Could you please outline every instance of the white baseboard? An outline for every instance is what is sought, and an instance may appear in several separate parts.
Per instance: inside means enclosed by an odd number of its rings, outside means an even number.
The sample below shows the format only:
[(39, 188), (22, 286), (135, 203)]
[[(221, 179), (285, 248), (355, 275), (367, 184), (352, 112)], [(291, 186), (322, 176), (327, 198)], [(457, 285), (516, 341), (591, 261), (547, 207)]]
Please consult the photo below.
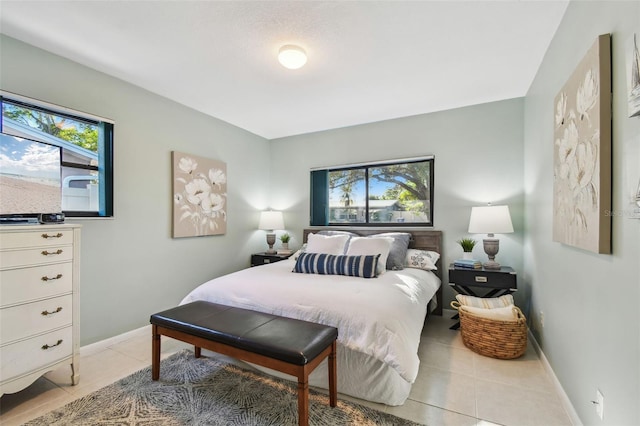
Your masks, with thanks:
[(151, 324), (129, 331), (119, 335), (114, 336), (110, 338), (87, 345), (81, 347), (80, 350), (82, 356), (90, 355), (101, 351), (109, 347), (127, 340), (142, 334), (145, 334), (149, 336), (149, 341), (151, 342)]
[(538, 355), (543, 366), (553, 383), (560, 398), (561, 403), (571, 421), (574, 426), (583, 426), (582, 422), (574, 408), (570, 400), (564, 390), (556, 375), (534, 336), (529, 329), (528, 336), (530, 341), (533, 345), (534, 349)]

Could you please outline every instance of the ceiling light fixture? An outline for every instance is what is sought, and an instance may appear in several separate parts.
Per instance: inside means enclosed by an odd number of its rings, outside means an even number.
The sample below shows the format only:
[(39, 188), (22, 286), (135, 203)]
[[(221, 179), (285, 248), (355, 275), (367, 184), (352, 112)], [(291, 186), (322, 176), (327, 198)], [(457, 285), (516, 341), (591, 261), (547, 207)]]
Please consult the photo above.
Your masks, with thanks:
[(307, 56), (305, 51), (301, 47), (294, 45), (285, 45), (280, 48), (279, 52), (278, 57), (279, 62), (285, 67), (289, 69), (297, 69), (302, 67), (307, 61)]

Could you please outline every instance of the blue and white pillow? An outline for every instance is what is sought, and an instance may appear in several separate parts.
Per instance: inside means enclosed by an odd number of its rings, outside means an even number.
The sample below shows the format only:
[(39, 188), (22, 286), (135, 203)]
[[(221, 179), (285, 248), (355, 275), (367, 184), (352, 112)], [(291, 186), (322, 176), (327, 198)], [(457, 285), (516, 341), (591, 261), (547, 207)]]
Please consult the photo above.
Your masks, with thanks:
[(376, 272), (380, 255), (357, 255), (353, 256), (339, 255), (334, 255), (323, 253), (301, 253), (296, 262), (293, 272), (300, 273), (308, 273), (330, 275), (342, 275), (366, 278), (374, 278), (377, 276)]
[(440, 256), (438, 252), (413, 249), (408, 249), (406, 255), (405, 263), (405, 267), (421, 269), (428, 270), (437, 270), (436, 264)]

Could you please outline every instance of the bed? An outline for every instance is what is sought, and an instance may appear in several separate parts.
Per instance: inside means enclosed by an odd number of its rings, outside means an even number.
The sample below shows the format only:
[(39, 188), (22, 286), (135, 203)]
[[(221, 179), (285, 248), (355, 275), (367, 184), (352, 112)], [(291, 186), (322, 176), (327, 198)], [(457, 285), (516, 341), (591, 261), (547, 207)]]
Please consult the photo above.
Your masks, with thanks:
[[(286, 260), (243, 270), (210, 280), (194, 289), (182, 300), (181, 304), (202, 300), (316, 322), (338, 327), (338, 389), (340, 393), (371, 401), (392, 405), (402, 405), (407, 398), (418, 371), (419, 361), (417, 353), (423, 324), (428, 313), (442, 315), (442, 292), (439, 260), (435, 257), (437, 269), (409, 267), (399, 270), (387, 270), (373, 279), (341, 275), (313, 273), (295, 273), (294, 268), (299, 270), (301, 258), (318, 255), (298, 253)], [(427, 253), (441, 253), (441, 232), (428, 230), (366, 229), (348, 229), (348, 232), (368, 239), (399, 232), (411, 234), (407, 254)], [(309, 385), (326, 389), (328, 385), (325, 370), (321, 367), (309, 376)], [(319, 233), (331, 234), (336, 231), (326, 228), (304, 229), (304, 242), (310, 237), (317, 240)], [(276, 376), (288, 378), (279, 373), (253, 366)], [(353, 247), (364, 238), (349, 239)]]

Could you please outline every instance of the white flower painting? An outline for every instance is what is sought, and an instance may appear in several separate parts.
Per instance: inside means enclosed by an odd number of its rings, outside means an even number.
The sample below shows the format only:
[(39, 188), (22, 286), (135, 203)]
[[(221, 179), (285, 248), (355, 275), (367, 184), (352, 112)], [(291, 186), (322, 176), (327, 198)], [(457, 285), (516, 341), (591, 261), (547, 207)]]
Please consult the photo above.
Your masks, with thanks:
[(174, 151), (172, 155), (173, 171), (173, 238), (212, 235), (226, 234), (226, 219), (227, 184), (226, 163), (216, 160), (208, 159)]
[(610, 38), (608, 34), (598, 38), (555, 99), (554, 142), (554, 185), (553, 240), (598, 253), (610, 253), (610, 216), (611, 196), (611, 101)]

